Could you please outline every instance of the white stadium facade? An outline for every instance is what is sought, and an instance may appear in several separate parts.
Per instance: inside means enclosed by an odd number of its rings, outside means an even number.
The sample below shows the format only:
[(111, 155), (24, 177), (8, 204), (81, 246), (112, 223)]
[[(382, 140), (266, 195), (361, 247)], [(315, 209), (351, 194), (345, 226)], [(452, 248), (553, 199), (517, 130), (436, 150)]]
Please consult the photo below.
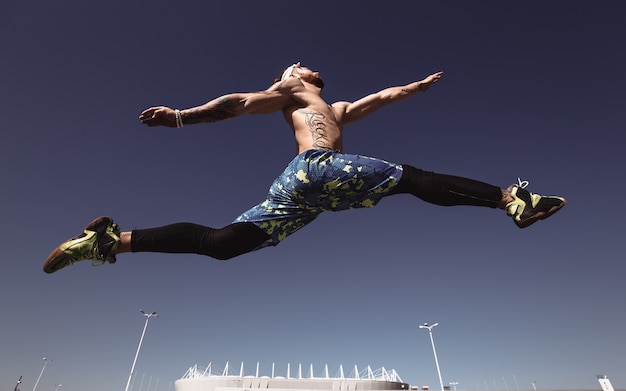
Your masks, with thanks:
[(188, 369), (184, 376), (175, 383), (175, 391), (253, 391), (257, 390), (272, 391), (317, 391), (321, 390), (336, 391), (351, 391), (362, 390), (366, 391), (401, 390), (411, 390), (410, 385), (403, 382), (395, 371), (382, 368), (373, 371), (369, 366), (361, 371), (356, 367), (345, 377), (342, 365), (335, 376), (329, 376), (328, 366), (324, 366), (324, 374), (318, 378), (313, 375), (313, 368), (311, 364), (307, 376), (302, 376), (302, 366), (298, 364), (296, 377), (292, 377), (290, 365), (287, 366), (287, 376), (274, 376), (275, 369), (273, 364), (270, 376), (260, 376), (258, 363), (254, 375), (245, 375), (243, 364), (238, 369), (230, 367), (227, 362), (225, 368), (221, 370), (210, 364), (205, 368), (196, 365)]

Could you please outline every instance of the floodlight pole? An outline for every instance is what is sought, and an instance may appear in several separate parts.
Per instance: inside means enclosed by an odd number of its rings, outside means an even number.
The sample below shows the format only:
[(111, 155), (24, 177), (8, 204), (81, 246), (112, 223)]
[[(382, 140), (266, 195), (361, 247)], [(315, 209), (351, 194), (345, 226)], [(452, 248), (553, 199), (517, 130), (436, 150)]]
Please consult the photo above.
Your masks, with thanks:
[(48, 359), (44, 357), (43, 360), (44, 360), (44, 364), (36, 382), (34, 386), (33, 391), (35, 391), (39, 382), (46, 367), (48, 363), (52, 361), (51, 359)]
[(140, 311), (146, 319), (137, 350), (132, 364), (131, 369), (125, 391), (128, 391), (134, 372), (135, 367), (137, 360), (142, 344), (143, 339), (148, 325), (149, 319), (152, 317), (158, 317), (157, 312), (146, 313), (142, 309)]
[(425, 325), (420, 325), (419, 328), (426, 329), (428, 329), (429, 334), (433, 350), (436, 367), (438, 374), (440, 385), (441, 391), (444, 391), (444, 388), (440, 369), (439, 365), (436, 351), (433, 337), (432, 333), (432, 329), (437, 326), (438, 326), (438, 323), (434, 323), (433, 325), (428, 325), (428, 323), (423, 324)]

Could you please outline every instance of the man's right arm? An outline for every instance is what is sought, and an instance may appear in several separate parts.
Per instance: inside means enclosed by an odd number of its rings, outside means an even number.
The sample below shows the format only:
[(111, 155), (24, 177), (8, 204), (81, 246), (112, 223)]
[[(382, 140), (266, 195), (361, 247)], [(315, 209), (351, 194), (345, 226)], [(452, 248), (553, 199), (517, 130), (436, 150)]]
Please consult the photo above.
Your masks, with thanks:
[[(179, 111), (180, 119), (183, 125), (220, 121), (246, 114), (267, 114), (279, 111), (292, 102), (287, 89), (271, 88), (265, 91), (249, 93), (235, 93), (222, 96), (212, 100), (203, 105)], [(148, 126), (160, 126), (177, 127), (177, 115), (176, 110), (163, 106), (149, 108), (143, 111), (139, 117), (140, 121)]]

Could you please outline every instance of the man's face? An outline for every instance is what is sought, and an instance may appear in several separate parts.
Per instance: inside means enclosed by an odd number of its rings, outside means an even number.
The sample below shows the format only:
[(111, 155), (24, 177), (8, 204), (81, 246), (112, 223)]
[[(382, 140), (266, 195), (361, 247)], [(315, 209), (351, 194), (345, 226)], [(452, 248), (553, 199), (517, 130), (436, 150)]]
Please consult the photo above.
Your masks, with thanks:
[(292, 75), (299, 78), (320, 88), (323, 88), (324, 82), (320, 75), (318, 71), (313, 71), (309, 68), (301, 65), (297, 65), (293, 70)]

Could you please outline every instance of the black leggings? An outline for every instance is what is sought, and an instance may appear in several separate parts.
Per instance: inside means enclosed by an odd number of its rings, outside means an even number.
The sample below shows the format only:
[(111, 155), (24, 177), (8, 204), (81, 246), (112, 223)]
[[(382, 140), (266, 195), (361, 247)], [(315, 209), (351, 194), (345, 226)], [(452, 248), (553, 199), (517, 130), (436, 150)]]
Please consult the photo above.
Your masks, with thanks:
[(496, 208), (502, 199), (502, 192), (501, 188), (482, 182), (466, 178), (451, 175), (439, 174), (418, 169), (409, 165), (403, 165), (403, 172), (401, 178), (396, 186), (390, 191), (389, 195), (406, 193), (411, 194), (427, 202), (443, 206), (468, 205)]
[(155, 228), (134, 230), (131, 237), (131, 248), (133, 252), (193, 253), (209, 256), (221, 260), (226, 260), (251, 251), (269, 239), (269, 235), (252, 223), (244, 222), (242, 223), (233, 223), (225, 227), (217, 229), (191, 223), (178, 223)]
[[(253, 223), (247, 222), (231, 224), (222, 228), (217, 229), (191, 223), (178, 223), (156, 228), (133, 230), (131, 248), (133, 252), (194, 253), (208, 256), (221, 260), (226, 260), (251, 251), (259, 246), (271, 237)], [(464, 205), (480, 206), (495, 208), (502, 199), (502, 192), (500, 188), (482, 182), (460, 177), (429, 172), (407, 165), (403, 165), (403, 173), (398, 183), (388, 195), (401, 194), (411, 194), (427, 202), (443, 206)]]

